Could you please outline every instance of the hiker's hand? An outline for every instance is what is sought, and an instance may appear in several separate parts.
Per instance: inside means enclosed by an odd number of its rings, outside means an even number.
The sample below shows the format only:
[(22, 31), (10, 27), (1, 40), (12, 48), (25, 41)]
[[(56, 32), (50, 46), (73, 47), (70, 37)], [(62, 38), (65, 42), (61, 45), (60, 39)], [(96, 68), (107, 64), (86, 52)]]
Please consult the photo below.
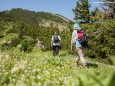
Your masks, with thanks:
[(73, 50), (72, 47), (72, 43), (71, 46), (71, 52)]
[(73, 50), (71, 47), (71, 52)]

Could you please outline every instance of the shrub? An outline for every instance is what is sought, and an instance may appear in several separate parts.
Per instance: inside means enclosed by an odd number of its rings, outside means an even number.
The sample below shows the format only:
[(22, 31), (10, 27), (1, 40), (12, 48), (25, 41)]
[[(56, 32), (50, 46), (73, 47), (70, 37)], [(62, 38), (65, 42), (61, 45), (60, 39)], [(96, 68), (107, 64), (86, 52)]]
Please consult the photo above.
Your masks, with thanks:
[[(105, 21), (105, 22), (98, 24), (100, 23), (95, 23), (89, 28), (92, 28), (92, 30), (88, 29), (89, 33), (90, 33), (89, 38), (89, 44), (88, 42), (89, 46), (89, 49), (85, 52), (87, 56), (94, 58), (97, 57), (106, 58), (110, 55), (114, 55), (115, 53), (115, 41), (114, 37), (115, 39), (115, 33), (114, 35), (115, 29), (115, 21)], [(93, 32), (94, 31), (96, 32)]]
[(23, 39), (25, 40), (22, 40), (21, 44), (20, 51), (27, 52), (31, 52), (32, 50), (32, 46), (31, 46), (29, 41), (27, 39)]

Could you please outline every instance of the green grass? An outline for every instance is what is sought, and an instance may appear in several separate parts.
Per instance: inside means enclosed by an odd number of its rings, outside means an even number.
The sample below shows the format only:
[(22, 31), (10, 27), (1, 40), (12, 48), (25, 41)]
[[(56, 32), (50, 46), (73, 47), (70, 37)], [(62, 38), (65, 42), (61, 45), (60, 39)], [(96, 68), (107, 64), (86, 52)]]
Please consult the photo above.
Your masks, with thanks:
[(95, 60), (91, 61), (92, 60), (88, 58), (89, 69), (88, 71), (83, 68), (80, 63), (79, 67), (75, 67), (75, 55), (69, 54), (68, 55), (68, 51), (60, 51), (60, 56), (54, 57), (52, 55), (52, 51), (45, 52), (41, 52), (41, 51), (35, 48), (33, 53), (22, 53), (17, 50), (8, 51), (4, 52), (0, 52), (0, 86), (41, 86), (112, 86), (114, 85), (115, 73), (115, 67), (107, 64), (96, 62)]

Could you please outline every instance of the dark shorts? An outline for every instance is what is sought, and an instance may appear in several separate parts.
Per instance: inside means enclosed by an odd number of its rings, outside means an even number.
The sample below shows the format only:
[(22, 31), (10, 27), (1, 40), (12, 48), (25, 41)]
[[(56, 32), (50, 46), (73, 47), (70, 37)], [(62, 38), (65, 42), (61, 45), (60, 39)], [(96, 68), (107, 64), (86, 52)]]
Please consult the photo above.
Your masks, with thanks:
[(53, 46), (53, 51), (59, 51), (60, 46)]
[(81, 44), (83, 48), (88, 48), (88, 43), (86, 42), (82, 43)]

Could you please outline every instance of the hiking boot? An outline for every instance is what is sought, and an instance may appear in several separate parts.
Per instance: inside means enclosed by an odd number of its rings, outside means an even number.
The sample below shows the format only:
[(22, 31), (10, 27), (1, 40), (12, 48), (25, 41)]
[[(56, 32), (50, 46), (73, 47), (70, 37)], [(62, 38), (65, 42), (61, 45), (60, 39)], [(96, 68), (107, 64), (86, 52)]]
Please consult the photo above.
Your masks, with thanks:
[(88, 66), (86, 65), (84, 66), (85, 70), (88, 70)]
[(75, 62), (75, 66), (78, 67), (78, 62)]
[(56, 52), (53, 52), (53, 56), (56, 56)]

